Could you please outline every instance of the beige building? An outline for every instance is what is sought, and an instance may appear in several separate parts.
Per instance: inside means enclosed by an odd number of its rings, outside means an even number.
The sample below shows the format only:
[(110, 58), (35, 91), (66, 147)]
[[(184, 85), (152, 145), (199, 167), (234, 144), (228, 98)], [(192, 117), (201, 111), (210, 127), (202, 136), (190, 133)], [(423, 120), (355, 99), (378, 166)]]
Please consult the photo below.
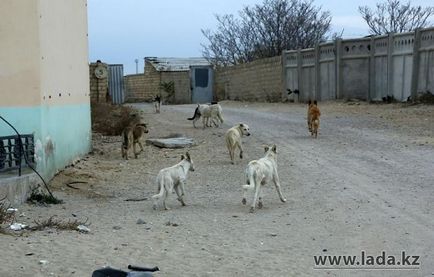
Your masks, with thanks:
[[(0, 114), (13, 125), (21, 134), (34, 134), (34, 156), (37, 169), (44, 177), (49, 178), (70, 162), (89, 151), (91, 135), (89, 88), (87, 21), (87, 0), (1, 0), (0, 5), (0, 89), (1, 95)], [(14, 135), (14, 131), (0, 120), (0, 136)]]

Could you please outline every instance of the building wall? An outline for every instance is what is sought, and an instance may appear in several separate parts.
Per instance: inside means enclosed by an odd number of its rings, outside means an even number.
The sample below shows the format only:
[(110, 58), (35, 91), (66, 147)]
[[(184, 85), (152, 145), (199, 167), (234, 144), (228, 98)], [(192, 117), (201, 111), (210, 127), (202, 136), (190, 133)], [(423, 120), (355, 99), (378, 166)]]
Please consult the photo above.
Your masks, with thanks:
[[(2, 91), (2, 100), (0, 104), (0, 114), (13, 125), (21, 133), (33, 133), (35, 137), (37, 169), (47, 178), (51, 178), (57, 171), (72, 161), (90, 150), (91, 129), (90, 116), (87, 28), (87, 4), (85, 0), (70, 1), (66, 0), (37, 0), (31, 1), (4, 0), (1, 5), (0, 14), (0, 91)], [(5, 124), (0, 121), (0, 136), (12, 135), (15, 133)]]
[(248, 101), (271, 102), (282, 101), (283, 82), (281, 56), (276, 57), (268, 58), (259, 60), (249, 63), (233, 66), (221, 68), (215, 71), (215, 77), (214, 90), (218, 100), (235, 100)]
[(149, 102), (153, 101), (155, 95), (151, 89), (146, 89), (146, 85), (147, 79), (145, 74), (136, 74), (124, 76), (125, 89), (126, 93), (126, 102)]
[[(191, 92), (189, 71), (157, 71), (149, 62), (145, 61), (145, 67), (144, 74), (125, 75), (126, 99), (127, 102), (146, 102), (153, 101), (154, 97), (158, 94), (162, 95), (164, 103), (180, 104), (191, 103)], [(174, 98), (168, 98), (167, 94), (159, 88), (160, 83), (165, 82), (170, 82), (174, 81), (175, 92)]]
[[(90, 96), (91, 102), (105, 102), (109, 99), (106, 99), (109, 85), (108, 82), (108, 77), (99, 79), (94, 74), (95, 70), (98, 65), (96, 62), (89, 64), (89, 68), (90, 90)], [(100, 67), (101, 66), (105, 67), (108, 72), (108, 65), (105, 63), (100, 63)]]
[[(171, 99), (171, 103), (176, 104), (184, 104), (191, 103), (191, 93), (190, 80), (189, 71), (181, 71), (177, 72), (161, 72), (161, 82), (174, 82), (175, 93), (173, 99)], [(166, 97), (167, 97), (166, 93), (162, 91), (161, 94)]]

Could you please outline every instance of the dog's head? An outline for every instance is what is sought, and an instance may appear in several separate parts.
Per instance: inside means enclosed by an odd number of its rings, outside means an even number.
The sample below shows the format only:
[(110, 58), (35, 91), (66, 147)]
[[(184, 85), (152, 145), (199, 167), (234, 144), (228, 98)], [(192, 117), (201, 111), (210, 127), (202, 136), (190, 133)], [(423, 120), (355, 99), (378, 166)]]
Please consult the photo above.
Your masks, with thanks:
[(183, 155), (181, 155), (181, 160), (185, 160), (190, 163), (190, 167), (189, 170), (191, 171), (195, 171), (194, 164), (190, 156), (189, 152), (186, 152), (185, 156)]
[(271, 152), (275, 154), (277, 154), (277, 147), (275, 144), (271, 146), (264, 146), (264, 149), (265, 153), (269, 153)]
[(249, 126), (248, 125), (243, 123), (239, 123), (239, 128), (241, 132), (242, 135), (246, 136), (250, 136)]
[(144, 133), (148, 133), (149, 131), (147, 127), (147, 124), (142, 122), (142, 123), (137, 124), (136, 126), (140, 126), (143, 130)]

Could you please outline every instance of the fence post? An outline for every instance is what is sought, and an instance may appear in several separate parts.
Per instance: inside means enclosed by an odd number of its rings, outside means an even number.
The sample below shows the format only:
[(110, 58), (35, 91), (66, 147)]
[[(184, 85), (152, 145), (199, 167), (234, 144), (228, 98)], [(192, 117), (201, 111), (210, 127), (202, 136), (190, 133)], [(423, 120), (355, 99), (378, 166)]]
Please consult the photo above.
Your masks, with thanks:
[(319, 44), (316, 44), (315, 47), (315, 52), (314, 50), (315, 56), (315, 96), (314, 98), (319, 101), (321, 100), (320, 78), (320, 65), (319, 61), (320, 57), (319, 48), (320, 50)]
[(342, 97), (342, 84), (341, 67), (342, 47), (342, 39), (338, 37), (335, 41), (335, 73), (336, 99), (341, 99)]
[(297, 79), (299, 94), (297, 98), (297, 102), (300, 102), (300, 96), (303, 101), (304, 99), (303, 94), (305, 93), (302, 89), (302, 60), (301, 49), (298, 49), (297, 52)]
[(389, 33), (388, 35), (388, 39), (387, 58), (387, 95), (385, 96), (392, 96), (393, 94), (392, 88), (393, 76), (392, 65), (393, 67), (393, 48), (394, 50), (393, 43), (394, 33)]
[(419, 50), (421, 42), (421, 31), (418, 27), (415, 31), (414, 35), (413, 56), (412, 70), (411, 89), (411, 100), (412, 102), (416, 101), (417, 95), (418, 84), (419, 70), (419, 63), (420, 59)]
[(371, 101), (373, 95), (376, 93), (375, 88), (376, 77), (375, 74), (375, 37), (372, 36), (370, 41), (370, 45), (369, 70), (369, 89), (367, 95), (367, 102)]

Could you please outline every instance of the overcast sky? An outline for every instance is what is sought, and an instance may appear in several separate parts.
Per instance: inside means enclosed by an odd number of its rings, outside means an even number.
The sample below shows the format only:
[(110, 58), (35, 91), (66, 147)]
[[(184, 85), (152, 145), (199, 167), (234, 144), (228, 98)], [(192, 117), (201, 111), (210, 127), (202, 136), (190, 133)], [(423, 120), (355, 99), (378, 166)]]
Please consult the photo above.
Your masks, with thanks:
[[(262, 3), (262, 0), (121, 0), (88, 0), (89, 52), (89, 58), (92, 63), (98, 59), (110, 64), (124, 64), (124, 74), (136, 74), (135, 58), (139, 60), (138, 73), (143, 72), (143, 58), (148, 56), (165, 57), (200, 57), (202, 53), (201, 43), (207, 45), (207, 41), (201, 33), (201, 29), (208, 29), (215, 30), (216, 24), (215, 14), (237, 14), (243, 7)], [(371, 0), (358, 1), (350, 0), (315, 0), (314, 4), (330, 11), (332, 16), (332, 31), (339, 31), (344, 29), (344, 38), (357, 37), (368, 35), (368, 29), (358, 12), (358, 5), (367, 5), (374, 8), (377, 1)], [(412, 4), (426, 6), (432, 4), (434, 0), (413, 0)]]

